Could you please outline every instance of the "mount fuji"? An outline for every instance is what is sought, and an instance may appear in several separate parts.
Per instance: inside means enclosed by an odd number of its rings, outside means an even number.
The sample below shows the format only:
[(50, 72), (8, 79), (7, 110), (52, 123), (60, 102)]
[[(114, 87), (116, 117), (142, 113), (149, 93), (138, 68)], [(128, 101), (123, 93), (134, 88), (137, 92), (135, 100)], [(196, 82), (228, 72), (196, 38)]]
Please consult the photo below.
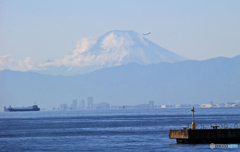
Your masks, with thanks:
[(111, 67), (127, 64), (132, 62), (144, 65), (151, 64), (156, 64), (161, 62), (165, 62), (172, 63), (187, 60), (187, 59), (181, 56), (167, 50), (150, 41), (142, 35), (135, 32), (131, 30), (129, 31), (114, 30), (108, 32), (94, 41), (92, 41), (86, 38), (82, 39), (78, 45), (76, 50), (62, 58), (55, 59), (51, 59), (39, 65), (40, 68), (46, 69), (39, 72), (43, 74), (60, 75), (68, 75), (83, 74), (91, 72), (102, 68)]

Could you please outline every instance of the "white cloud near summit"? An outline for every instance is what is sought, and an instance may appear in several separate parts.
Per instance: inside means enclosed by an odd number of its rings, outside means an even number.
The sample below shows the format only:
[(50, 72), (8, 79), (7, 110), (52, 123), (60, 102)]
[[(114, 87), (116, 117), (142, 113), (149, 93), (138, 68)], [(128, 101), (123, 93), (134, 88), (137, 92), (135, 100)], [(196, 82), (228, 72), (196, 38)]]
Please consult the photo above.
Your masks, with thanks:
[(95, 56), (94, 55), (92, 56), (88, 54), (87, 55), (83, 55), (83, 53), (87, 52), (95, 42), (96, 41), (92, 41), (88, 39), (90, 38), (83, 38), (77, 45), (77, 49), (72, 52), (71, 54), (67, 55), (62, 58), (57, 59), (53, 59), (49, 62), (50, 61), (40, 64), (39, 63), (39, 67), (56, 66), (56, 67), (65, 66), (70, 68), (77, 67), (81, 67), (93, 64)]
[(19, 71), (36, 70), (41, 70), (46, 69), (50, 66), (56, 67), (60, 67), (62, 66), (66, 67), (70, 70), (75, 67), (80, 68), (90, 66), (96, 66), (94, 65), (100, 66), (109, 63), (109, 65), (114, 62), (114, 65), (119, 65), (124, 57), (129, 55), (129, 50), (130, 50), (129, 46), (133, 45), (134, 43), (130, 36), (126, 33), (119, 36), (113, 33), (111, 33), (105, 37), (101, 43), (100, 41), (100, 46), (90, 52), (88, 51), (96, 44), (96, 40), (90, 40), (90, 38), (84, 38), (80, 40), (77, 44), (76, 49), (71, 53), (61, 58), (53, 59), (49, 60), (44, 63), (39, 63), (41, 64), (36, 65), (30, 57), (23, 60), (17, 60), (13, 59), (10, 55), (0, 56), (0, 70), (7, 69), (15, 70)]
[[(59, 58), (50, 59), (43, 63), (37, 64), (29, 57), (23, 60), (15, 60), (9, 55), (0, 56), (0, 70), (7, 69), (15, 70), (19, 71), (38, 70), (44, 70), (49, 72), (53, 71), (57, 71), (56, 73), (65, 75), (69, 73), (74, 74), (82, 74), (90, 72), (99, 69), (107, 67), (112, 67), (129, 63), (134, 62), (140, 64), (154, 64), (162, 62), (169, 62), (171, 63), (186, 60), (186, 59), (163, 48), (151, 42), (141, 35), (133, 31), (120, 31), (116, 30), (107, 33), (98, 39), (96, 40), (92, 40), (89, 38), (84, 38), (80, 40), (77, 44), (76, 49), (69, 54)], [(61, 68), (65, 70), (65, 72), (61, 72)]]
[(0, 70), (8, 69), (20, 71), (35, 70), (37, 70), (38, 69), (35, 63), (29, 56), (24, 59), (24, 60), (19, 59), (17, 60), (12, 58), (10, 54), (5, 55), (1, 56), (0, 57)]
[(117, 35), (113, 32), (108, 35), (104, 37), (104, 38), (101, 43), (100, 41), (100, 46), (92, 50), (90, 49), (96, 44), (96, 40), (91, 40), (88, 38), (83, 38), (77, 45), (77, 49), (75, 50), (70, 54), (63, 57), (64, 58), (52, 59), (52, 60), (39, 65), (39, 67), (43, 67), (42, 68), (50, 66), (54, 66), (58, 67), (63, 66), (70, 68), (68, 69), (76, 68), (74, 67), (80, 68), (88, 66), (100, 66), (109, 63), (109, 66), (112, 62), (114, 65), (120, 65), (122, 60), (124, 57), (129, 55), (130, 46), (134, 44), (134, 42), (131, 38), (127, 33), (123, 34)]

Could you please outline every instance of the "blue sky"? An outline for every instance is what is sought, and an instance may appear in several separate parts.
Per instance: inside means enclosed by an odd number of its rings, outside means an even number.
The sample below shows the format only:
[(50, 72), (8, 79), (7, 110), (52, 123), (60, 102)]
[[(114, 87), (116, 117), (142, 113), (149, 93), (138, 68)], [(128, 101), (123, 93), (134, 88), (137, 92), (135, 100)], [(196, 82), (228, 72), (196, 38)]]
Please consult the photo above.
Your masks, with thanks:
[(240, 8), (240, 0), (190, 0), (153, 0), (149, 1), (145, 0), (130, 0), (84, 0), (86, 1), (77, 0), (0, 0), (0, 56), (10, 55), (13, 60), (24, 60), (28, 57), (35, 62), (40, 63), (52, 58), (60, 58), (67, 54), (71, 53), (76, 47), (77, 43), (83, 38), (88, 37), (96, 38), (111, 30), (132, 30), (139, 33), (152, 32), (147, 38), (157, 44), (173, 52), (190, 59), (198, 60), (202, 60), (220, 56), (232, 57), (240, 54)]

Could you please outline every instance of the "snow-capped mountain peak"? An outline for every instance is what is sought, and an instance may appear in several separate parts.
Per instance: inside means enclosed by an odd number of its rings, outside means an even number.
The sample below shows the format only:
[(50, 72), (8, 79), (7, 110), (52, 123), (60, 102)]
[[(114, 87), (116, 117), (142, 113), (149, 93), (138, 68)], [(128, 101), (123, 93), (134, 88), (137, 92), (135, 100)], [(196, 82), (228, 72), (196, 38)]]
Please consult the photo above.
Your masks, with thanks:
[[(91, 41), (86, 38), (82, 39), (80, 43), (77, 45), (77, 49), (70, 54), (58, 59), (53, 59), (40, 65), (40, 66), (57, 72), (56, 68), (67, 69), (68, 73), (67, 75), (72, 74), (81, 74), (86, 73), (102, 68), (107, 67), (111, 67), (126, 64), (132, 62), (140, 64), (154, 64), (162, 62), (169, 62), (171, 63), (185, 60), (187, 59), (169, 51), (157, 45), (144, 37), (144, 36), (133, 31), (124, 31), (117, 30), (113, 31), (109, 31), (104, 35), (100, 37), (95, 41)], [(64, 73), (61, 74), (65, 75)]]

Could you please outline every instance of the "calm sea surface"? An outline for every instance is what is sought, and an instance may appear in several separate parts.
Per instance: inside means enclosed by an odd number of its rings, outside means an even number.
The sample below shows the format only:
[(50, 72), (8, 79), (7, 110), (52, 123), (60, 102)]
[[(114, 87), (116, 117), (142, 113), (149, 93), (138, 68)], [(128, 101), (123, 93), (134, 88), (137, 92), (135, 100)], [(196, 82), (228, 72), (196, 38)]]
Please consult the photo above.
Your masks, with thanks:
[[(196, 145), (186, 144), (187, 145), (176, 144), (176, 139), (169, 139), (168, 130), (171, 129), (179, 129), (183, 126), (191, 125), (192, 117), (191, 108), (184, 108), (180, 109), (174, 108), (158, 109), (146, 110), (142, 109), (134, 110), (127, 109), (115, 110), (100, 110), (66, 111), (51, 111), (29, 112), (0, 112), (0, 151), (98, 151), (179, 151), (227, 151), (240, 151), (240, 144), (238, 149), (210, 149), (210, 144), (200, 144)], [(219, 108), (201, 109), (196, 108), (195, 119), (198, 129), (203, 123), (205, 128), (209, 128), (210, 124), (215, 125), (228, 124), (232, 129), (237, 122), (240, 128), (240, 108)]]

